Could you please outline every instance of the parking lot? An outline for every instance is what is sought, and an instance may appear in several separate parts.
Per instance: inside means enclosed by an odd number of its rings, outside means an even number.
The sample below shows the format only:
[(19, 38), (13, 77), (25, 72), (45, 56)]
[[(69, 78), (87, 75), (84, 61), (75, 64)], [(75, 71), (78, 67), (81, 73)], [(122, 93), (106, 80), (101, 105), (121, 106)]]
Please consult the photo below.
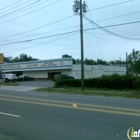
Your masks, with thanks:
[(48, 80), (38, 80), (36, 81), (30, 81), (18, 82), (16, 82), (21, 84), (19, 85), (30, 87), (52, 87), (54, 84), (54, 82), (50, 80), (46, 81)]
[[(50, 80), (34, 80), (36, 81), (31, 81), (17, 82), (15, 82), (21, 84), (18, 86), (0, 86), (1, 91), (2, 90), (6, 90), (19, 91), (30, 91), (38, 88), (42, 88), (46, 87), (44, 88), (51, 87), (54, 85), (54, 82)], [(1, 80), (0, 78), (0, 82), (4, 82)], [(12, 83), (14, 82), (10, 82), (8, 83)]]

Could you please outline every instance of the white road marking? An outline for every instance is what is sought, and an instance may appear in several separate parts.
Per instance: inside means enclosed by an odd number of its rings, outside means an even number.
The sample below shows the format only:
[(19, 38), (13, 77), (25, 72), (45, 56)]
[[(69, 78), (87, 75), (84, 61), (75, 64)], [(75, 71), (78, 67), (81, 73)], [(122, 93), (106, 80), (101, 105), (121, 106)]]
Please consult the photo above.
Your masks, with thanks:
[(10, 116), (15, 117), (19, 117), (21, 116), (17, 115), (6, 113), (0, 112), (0, 114)]

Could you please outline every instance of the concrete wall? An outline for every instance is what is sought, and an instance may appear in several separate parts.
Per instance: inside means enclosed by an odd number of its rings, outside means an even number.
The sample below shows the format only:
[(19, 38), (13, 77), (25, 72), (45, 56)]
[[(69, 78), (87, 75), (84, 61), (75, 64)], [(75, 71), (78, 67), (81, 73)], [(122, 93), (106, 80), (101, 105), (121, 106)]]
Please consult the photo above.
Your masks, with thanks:
[[(115, 73), (119, 74), (121, 75), (126, 74), (126, 67), (114, 66), (110, 66), (96, 65), (92, 66), (86, 65), (84, 67), (84, 73), (85, 79), (90, 78), (94, 78), (101, 77), (103, 75), (111, 75)], [(76, 79), (80, 79), (81, 77), (81, 66), (79, 65), (73, 65), (72, 76), (76, 78)]]

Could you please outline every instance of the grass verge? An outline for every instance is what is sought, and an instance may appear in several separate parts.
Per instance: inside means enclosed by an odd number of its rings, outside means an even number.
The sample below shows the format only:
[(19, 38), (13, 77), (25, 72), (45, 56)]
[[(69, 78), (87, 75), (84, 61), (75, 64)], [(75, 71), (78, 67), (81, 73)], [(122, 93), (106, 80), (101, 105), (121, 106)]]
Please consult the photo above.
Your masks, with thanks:
[(19, 86), (21, 84), (17, 83), (9, 82), (10, 83), (0, 82), (0, 86)]
[(102, 90), (98, 89), (86, 89), (82, 91), (80, 88), (74, 88), (67, 87), (63, 88), (44, 88), (36, 89), (36, 91), (41, 92), (57, 93), (73, 94), (80, 95), (94, 95), (98, 96), (98, 95), (102, 96), (113, 97), (120, 97), (135, 98), (140, 98), (140, 93), (135, 91), (136, 90), (132, 91), (127, 91), (123, 90), (125, 91), (119, 90), (108, 90), (100, 89)]

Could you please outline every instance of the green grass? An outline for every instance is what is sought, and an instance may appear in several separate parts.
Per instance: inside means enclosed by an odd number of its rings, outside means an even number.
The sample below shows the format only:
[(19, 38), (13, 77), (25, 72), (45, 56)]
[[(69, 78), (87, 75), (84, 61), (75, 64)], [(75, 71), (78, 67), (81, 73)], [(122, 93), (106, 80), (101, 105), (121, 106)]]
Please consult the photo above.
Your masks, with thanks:
[(128, 90), (130, 91), (124, 90), (114, 90), (98, 89), (86, 89), (82, 91), (80, 88), (75, 88), (66, 87), (62, 88), (41, 88), (36, 90), (36, 91), (41, 92), (56, 93), (72, 94), (81, 95), (94, 95), (98, 96), (98, 95), (102, 96), (113, 97), (121, 97), (136, 98), (140, 98), (140, 93), (135, 91), (136, 90)]
[(11, 82), (7, 83), (3, 82), (0, 82), (0, 86), (19, 86), (21, 84), (14, 82), (16, 83)]

